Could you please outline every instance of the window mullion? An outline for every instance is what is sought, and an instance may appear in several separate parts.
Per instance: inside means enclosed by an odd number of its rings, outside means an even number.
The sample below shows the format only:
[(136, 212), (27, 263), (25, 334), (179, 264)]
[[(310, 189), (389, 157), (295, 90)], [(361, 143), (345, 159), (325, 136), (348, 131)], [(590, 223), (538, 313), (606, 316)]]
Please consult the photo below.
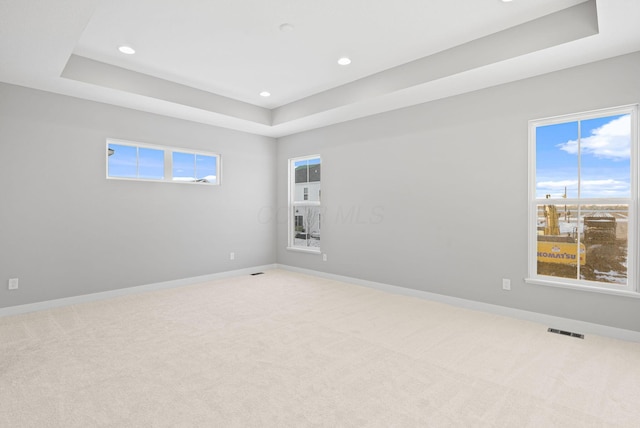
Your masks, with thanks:
[(139, 178), (140, 176), (140, 170), (139, 172), (140, 164), (140, 147), (136, 147), (136, 178)]
[(171, 151), (169, 150), (164, 150), (164, 181), (172, 181), (172, 160)]
[(198, 179), (197, 166), (197, 154), (194, 154), (193, 157), (193, 166), (194, 176), (194, 180), (196, 180)]
[(291, 203), (293, 207), (294, 206), (319, 206), (321, 205), (320, 201), (313, 201), (305, 200), (303, 201), (294, 201)]
[[(578, 149), (577, 158), (578, 187), (577, 196), (578, 203), (577, 205), (576, 244), (577, 246), (576, 251), (579, 262), (581, 255), (580, 253), (582, 235), (581, 230), (581, 226), (580, 222), (582, 217), (582, 208), (581, 193), (582, 189), (581, 172), (582, 161), (581, 154), (581, 129), (582, 121), (578, 120), (577, 125), (577, 133), (578, 131), (577, 144)], [(576, 266), (576, 280), (581, 280), (581, 263), (578, 262)], [(584, 232), (584, 220), (582, 225), (582, 229)], [(586, 245), (585, 247), (585, 253), (586, 251)]]
[(582, 121), (578, 121), (577, 124), (578, 128), (577, 133), (578, 131), (577, 144), (578, 149), (577, 156), (577, 166), (578, 178), (577, 176), (578, 184), (578, 190), (577, 195), (579, 201), (581, 198), (581, 192), (582, 188), (581, 181), (581, 164), (582, 166), (581, 157), (581, 149), (582, 151), (581, 142), (581, 127)]

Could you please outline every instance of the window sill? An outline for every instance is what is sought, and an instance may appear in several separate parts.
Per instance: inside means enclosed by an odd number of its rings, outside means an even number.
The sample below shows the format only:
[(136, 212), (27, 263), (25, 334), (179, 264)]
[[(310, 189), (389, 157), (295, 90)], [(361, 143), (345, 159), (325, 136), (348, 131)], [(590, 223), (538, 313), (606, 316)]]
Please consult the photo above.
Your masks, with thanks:
[(618, 290), (584, 285), (570, 284), (557, 281), (532, 278), (525, 278), (525, 282), (529, 284), (533, 284), (553, 287), (570, 289), (589, 292), (635, 298), (640, 299), (640, 293), (626, 290)]
[(185, 180), (174, 180), (162, 178), (160, 179), (136, 178), (132, 177), (125, 177), (107, 176), (106, 178), (107, 180), (126, 181), (149, 182), (162, 183), (166, 183), (187, 184), (205, 186), (219, 186), (219, 183), (191, 181)]
[(314, 254), (321, 254), (321, 252), (320, 248), (315, 248), (311, 249), (296, 247), (289, 247), (291, 246), (285, 248), (289, 251), (305, 253)]

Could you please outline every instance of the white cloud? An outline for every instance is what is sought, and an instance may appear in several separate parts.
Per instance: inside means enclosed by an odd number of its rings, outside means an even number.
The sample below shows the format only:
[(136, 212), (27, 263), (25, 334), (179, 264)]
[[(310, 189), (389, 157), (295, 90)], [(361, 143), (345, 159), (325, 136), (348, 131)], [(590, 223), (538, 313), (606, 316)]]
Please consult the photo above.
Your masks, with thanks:
[[(194, 177), (173, 177), (172, 179), (173, 181), (188, 182), (195, 182), (198, 180)], [(205, 177), (202, 177), (209, 182), (215, 182), (216, 180), (216, 176), (214, 175), (209, 175)]]
[(630, 183), (612, 179), (604, 179), (602, 180), (586, 180), (581, 183), (581, 195), (584, 197), (628, 197), (630, 194)]
[[(612, 179), (596, 179), (594, 180), (583, 180), (580, 184), (582, 197), (628, 197), (630, 193), (630, 183), (624, 181)], [(569, 193), (573, 193), (577, 191), (578, 184), (578, 180), (558, 180), (556, 181), (542, 181), (537, 183), (537, 190), (538, 196), (549, 194), (555, 198), (562, 197), (565, 188), (569, 189)]]
[[(630, 115), (624, 115), (592, 131), (592, 135), (581, 139), (580, 148), (583, 155), (591, 154), (600, 158), (606, 158), (614, 160), (621, 160), (630, 158)], [(577, 154), (578, 150), (578, 141), (572, 140), (565, 143), (560, 144), (556, 146), (570, 154)]]
[(577, 187), (579, 181), (575, 180), (561, 180), (559, 181), (552, 181), (538, 182), (537, 185), (538, 188), (551, 189), (564, 189), (564, 187), (572, 188), (573, 187)]
[(581, 182), (582, 189), (606, 188), (615, 190), (624, 189), (629, 189), (629, 183), (623, 181), (612, 179), (602, 179), (600, 180), (585, 180)]

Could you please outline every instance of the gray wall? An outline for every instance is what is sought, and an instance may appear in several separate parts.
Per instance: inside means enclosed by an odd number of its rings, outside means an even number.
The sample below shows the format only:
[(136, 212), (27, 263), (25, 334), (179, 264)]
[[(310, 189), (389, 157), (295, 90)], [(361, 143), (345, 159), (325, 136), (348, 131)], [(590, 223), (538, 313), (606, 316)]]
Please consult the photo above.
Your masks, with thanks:
[[(272, 139), (4, 84), (0, 84), (0, 291), (0, 307), (4, 307), (251, 267), (275, 262), (275, 222), (261, 215), (262, 207), (272, 207), (276, 199), (275, 163), (276, 145)], [(222, 157), (222, 185), (218, 187), (181, 184), (107, 180), (105, 176), (105, 141), (106, 137), (219, 152)], [(20, 290), (7, 291), (6, 279), (19, 276)], [(230, 251), (235, 251), (236, 260), (229, 261)]]
[[(523, 280), (527, 274), (527, 222), (528, 120), (640, 102), (640, 52), (621, 57), (446, 99), (282, 138), (278, 142), (278, 263), (584, 321), (640, 331), (640, 299), (622, 297), (527, 284)], [(322, 193), (325, 212), (322, 225), (322, 250), (329, 258), (325, 263), (320, 256), (286, 251), (287, 158), (318, 153), (322, 156)], [(501, 278), (512, 278), (512, 291), (502, 291)]]

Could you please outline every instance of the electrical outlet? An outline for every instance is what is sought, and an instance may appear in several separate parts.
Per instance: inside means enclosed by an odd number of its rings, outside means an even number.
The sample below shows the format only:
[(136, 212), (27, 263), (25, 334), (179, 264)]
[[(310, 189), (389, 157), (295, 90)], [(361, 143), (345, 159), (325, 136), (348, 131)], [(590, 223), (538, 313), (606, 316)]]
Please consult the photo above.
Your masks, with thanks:
[(511, 290), (511, 283), (510, 279), (503, 278), (502, 281), (502, 288), (505, 290)]
[(325, 253), (323, 253), (322, 258), (325, 263), (327, 260), (327, 254)]
[(235, 260), (235, 254), (234, 252), (230, 252), (229, 259), (231, 260)]
[(19, 288), (19, 279), (17, 278), (10, 278), (8, 281), (8, 289), (11, 290), (15, 290)]

